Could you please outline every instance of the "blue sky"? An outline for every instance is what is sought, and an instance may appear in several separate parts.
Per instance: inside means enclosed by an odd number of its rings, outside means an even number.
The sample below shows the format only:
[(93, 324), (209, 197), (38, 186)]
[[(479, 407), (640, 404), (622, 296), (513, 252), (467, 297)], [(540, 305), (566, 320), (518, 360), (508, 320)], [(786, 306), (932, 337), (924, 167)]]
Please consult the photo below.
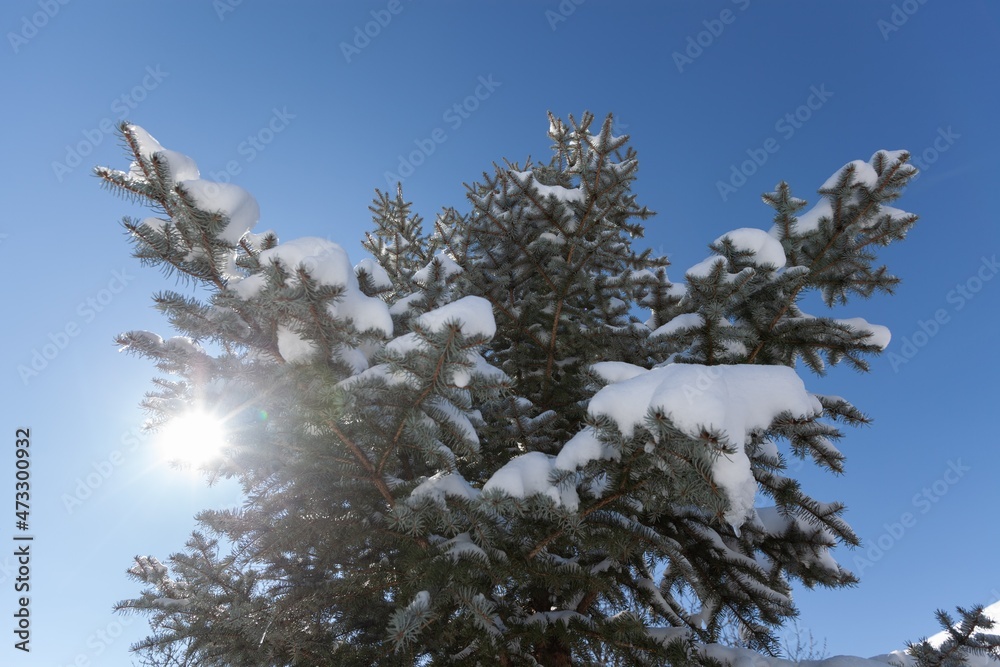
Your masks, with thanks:
[[(770, 215), (758, 196), (783, 179), (812, 204), (816, 188), (842, 164), (882, 149), (910, 149), (926, 168), (897, 205), (922, 217), (909, 239), (882, 256), (903, 282), (896, 295), (852, 304), (839, 312), (890, 326), (894, 340), (866, 377), (842, 368), (806, 383), (814, 392), (843, 395), (876, 419), (841, 442), (849, 467), (841, 478), (799, 472), (815, 498), (844, 501), (864, 548), (838, 556), (863, 579), (855, 590), (800, 592), (801, 626), (825, 641), (831, 654), (873, 655), (935, 631), (932, 610), (999, 599), (996, 430), (997, 217), (990, 193), (996, 186), (999, 7), (984, 0), (769, 2), (759, 0), (623, 3), (584, 0), (458, 3), (423, 0), (321, 3), (271, 3), (230, 0), (164, 3), (15, 0), (0, 6), (2, 111), (0, 259), (7, 310), (0, 381), (8, 446), (0, 498), (14, 498), (14, 429), (31, 428), (31, 654), (13, 649), (14, 558), (0, 555), (0, 610), (4, 665), (129, 665), (128, 645), (143, 635), (145, 620), (113, 615), (112, 604), (139, 591), (123, 574), (136, 553), (165, 557), (182, 546), (199, 508), (237, 503), (233, 487), (206, 488), (200, 479), (160, 465), (139, 429), (144, 416), (137, 406), (156, 369), (116, 352), (113, 335), (131, 328), (170, 332), (151, 306), (150, 294), (175, 283), (132, 259), (118, 219), (144, 211), (103, 191), (89, 171), (93, 165), (126, 166), (118, 139), (105, 129), (124, 118), (143, 126), (165, 146), (195, 157), (205, 177), (230, 178), (256, 195), (263, 213), (257, 230), (274, 229), (281, 238), (328, 236), (360, 260), (373, 188), (386, 188), (387, 171), (403, 175), (405, 195), (428, 220), (444, 206), (464, 207), (464, 187), (501, 159), (548, 158), (547, 113), (613, 112), (639, 152), (638, 201), (656, 211), (644, 242), (671, 257), (675, 277), (706, 255), (706, 243), (734, 227), (770, 227)], [(13, 554), (14, 517), (9, 515), (0, 554)]]

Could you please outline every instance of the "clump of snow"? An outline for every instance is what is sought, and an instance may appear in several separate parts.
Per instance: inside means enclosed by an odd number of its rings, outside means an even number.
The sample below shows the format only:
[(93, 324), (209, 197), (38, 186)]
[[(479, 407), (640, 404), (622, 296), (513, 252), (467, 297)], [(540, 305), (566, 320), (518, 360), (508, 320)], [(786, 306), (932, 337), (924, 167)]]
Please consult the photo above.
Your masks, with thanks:
[(716, 239), (715, 244), (721, 244), (725, 239), (729, 239), (737, 250), (753, 252), (760, 264), (767, 264), (779, 269), (784, 267), (786, 263), (786, 258), (781, 242), (763, 230), (752, 228), (740, 228), (728, 232)]
[(355, 273), (360, 274), (363, 270), (371, 279), (373, 284), (376, 289), (388, 289), (392, 287), (392, 282), (384, 268), (380, 264), (369, 258), (364, 259), (355, 266)]
[(877, 184), (878, 179), (878, 175), (870, 163), (860, 160), (854, 160), (840, 169), (828, 178), (820, 188), (822, 190), (827, 190), (835, 188), (845, 171), (852, 167), (854, 171), (848, 186), (855, 184), (861, 184), (870, 189), (874, 188)]
[(314, 342), (305, 339), (290, 329), (284, 326), (279, 326), (277, 330), (277, 343), (279, 352), (286, 362), (293, 363), (302, 361), (306, 361), (319, 349)]
[(704, 325), (704, 319), (702, 315), (698, 313), (685, 313), (675, 317), (671, 320), (658, 328), (650, 334), (650, 338), (671, 335), (683, 329), (698, 328)]
[(583, 467), (592, 461), (604, 459), (617, 460), (620, 455), (605, 444), (599, 439), (596, 432), (588, 426), (578, 433), (563, 446), (553, 462), (553, 468), (561, 470), (575, 470)]
[(411, 498), (429, 497), (437, 503), (443, 505), (447, 496), (453, 496), (463, 498), (470, 501), (478, 498), (480, 492), (471, 486), (460, 474), (451, 472), (445, 472), (436, 474), (422, 482), (411, 492)]
[(418, 334), (412, 332), (398, 337), (387, 343), (385, 347), (386, 352), (393, 353), (402, 356), (411, 351), (425, 349), (427, 346), (426, 342), (420, 338)]
[(726, 261), (724, 257), (717, 255), (713, 255), (690, 267), (684, 274), (690, 278), (707, 278), (716, 268), (718, 264), (726, 265)]
[(198, 208), (211, 212), (216, 212), (228, 218), (229, 222), (219, 234), (219, 238), (235, 246), (245, 234), (254, 228), (259, 220), (260, 210), (257, 201), (248, 191), (237, 185), (230, 183), (219, 183), (198, 179), (196, 180), (186, 180), (178, 183), (192, 198)]
[(915, 216), (911, 213), (885, 204), (879, 204), (879, 217), (888, 215), (891, 220), (896, 221), (903, 220)]
[[(301, 266), (308, 271), (309, 275), (321, 285), (345, 287), (344, 295), (327, 306), (331, 316), (353, 320), (355, 328), (360, 331), (377, 330), (390, 337), (393, 329), (391, 316), (385, 303), (375, 297), (369, 297), (360, 291), (357, 277), (346, 253), (339, 245), (325, 239), (314, 237), (304, 237), (282, 243), (268, 250), (261, 252), (259, 258), (262, 264), (279, 261), (291, 271)], [(257, 274), (232, 283), (232, 288), (243, 300), (255, 297), (265, 285), (265, 276)], [(288, 278), (293, 285), (297, 278), (294, 274)]]
[(521, 187), (526, 190), (532, 181), (534, 186), (538, 191), (542, 198), (553, 197), (561, 201), (568, 202), (583, 202), (585, 199), (585, 194), (580, 187), (574, 188), (568, 188), (556, 185), (554, 186), (546, 185), (538, 182), (532, 171), (517, 171), (511, 170), (510, 174)]
[(538, 494), (548, 497), (557, 505), (561, 505), (570, 510), (575, 510), (579, 505), (579, 498), (574, 488), (559, 489), (551, 483), (550, 478), (554, 468), (555, 458), (540, 452), (530, 452), (514, 458), (495, 472), (482, 488), (483, 494), (492, 490), (500, 490), (512, 497), (523, 498)]
[(697, 364), (669, 364), (649, 370), (630, 379), (602, 388), (590, 401), (589, 412), (593, 415), (606, 415), (615, 420), (623, 434), (630, 437), (635, 426), (643, 423), (650, 409), (661, 410), (682, 431), (694, 437), (699, 435), (703, 427), (716, 429), (728, 435), (730, 442), (742, 444), (751, 431), (766, 428), (778, 414), (786, 410), (800, 416), (820, 415), (822, 409), (818, 400), (806, 391), (802, 381), (792, 368), (781, 366), (748, 365), (704, 366)]
[(467, 387), (471, 380), (473, 375), (479, 375), (492, 382), (503, 382), (509, 379), (503, 371), (490, 364), (484, 359), (480, 353), (474, 351), (467, 355), (467, 358), (472, 367), (459, 369), (453, 372), (452, 383), (457, 387), (462, 388)]
[(814, 417), (822, 413), (822, 407), (817, 398), (807, 392), (801, 379), (791, 368), (780, 366), (746, 365), (706, 366), (695, 364), (670, 364), (650, 370), (624, 381), (604, 387), (591, 399), (588, 410), (591, 415), (610, 417), (626, 437), (630, 437), (651, 411), (663, 413), (679, 430), (696, 439), (705, 430), (720, 432), (724, 440), (735, 448), (734, 454), (720, 454), (713, 464), (713, 478), (726, 492), (731, 504), (725, 518), (735, 526), (741, 525), (753, 507), (756, 485), (744, 447), (750, 432), (767, 428), (778, 415), (786, 411), (798, 417)]
[(605, 362), (598, 362), (591, 365), (590, 369), (607, 383), (613, 383), (626, 380), (641, 374), (647, 371), (645, 368), (624, 362), (610, 361)]
[(467, 296), (423, 314), (417, 319), (416, 326), (427, 331), (439, 331), (449, 323), (454, 322), (459, 325), (461, 333), (466, 337), (475, 336), (482, 336), (486, 338), (492, 338), (496, 332), (496, 325), (491, 305), (489, 301), (481, 297), (473, 296)]
[[(140, 155), (148, 160), (152, 160), (153, 155), (159, 153), (160, 159), (166, 161), (172, 182), (176, 182), (200, 179), (200, 173), (195, 161), (188, 156), (175, 151), (166, 149), (142, 127), (135, 125), (130, 125), (130, 130), (138, 145)], [(138, 162), (132, 162), (130, 166), (129, 175), (140, 180), (145, 180), (145, 176)]]
[(825, 219), (829, 221), (833, 220), (834, 214), (830, 200), (823, 197), (807, 212), (797, 217), (795, 225), (797, 231), (801, 234), (813, 232), (819, 228), (821, 219)]
[(202, 347), (190, 337), (182, 336), (173, 336), (165, 341), (164, 346), (167, 350), (176, 351), (181, 351), (190, 354), (198, 354), (204, 351)]
[(402, 315), (407, 313), (410, 309), (413, 303), (424, 297), (424, 294), (420, 290), (401, 298), (389, 308), (391, 315)]
[(430, 279), (435, 263), (439, 266), (443, 277), (447, 278), (462, 272), (462, 268), (457, 263), (451, 256), (444, 252), (438, 252), (425, 267), (415, 272), (412, 277), (414, 281), (421, 284), (425, 283)]
[[(218, 237), (234, 246), (257, 224), (260, 216), (259, 206), (255, 198), (244, 189), (232, 183), (218, 183), (201, 179), (199, 170), (195, 161), (186, 155), (165, 148), (144, 129), (136, 125), (130, 125), (130, 130), (137, 144), (140, 156), (151, 160), (155, 154), (167, 165), (170, 181), (180, 187), (189, 194), (198, 208), (225, 216), (229, 221)], [(138, 161), (132, 161), (128, 175), (139, 180), (147, 180)], [(162, 221), (158, 222), (154, 219), (146, 219), (145, 223), (156, 229), (162, 228)]]
[(587, 427), (570, 439), (555, 458), (540, 452), (532, 452), (516, 457), (496, 471), (483, 487), (483, 492), (498, 489), (513, 497), (524, 498), (537, 494), (545, 495), (556, 504), (572, 511), (579, 507), (579, 496), (575, 487), (558, 487), (551, 482), (553, 471), (572, 471), (580, 469), (592, 461), (604, 459), (617, 460), (620, 454), (601, 442), (593, 428)]
[(866, 340), (870, 343), (877, 346), (883, 350), (887, 348), (891, 339), (891, 333), (888, 327), (867, 322), (864, 318), (859, 317), (834, 320), (838, 323), (849, 326), (856, 331), (867, 333)]

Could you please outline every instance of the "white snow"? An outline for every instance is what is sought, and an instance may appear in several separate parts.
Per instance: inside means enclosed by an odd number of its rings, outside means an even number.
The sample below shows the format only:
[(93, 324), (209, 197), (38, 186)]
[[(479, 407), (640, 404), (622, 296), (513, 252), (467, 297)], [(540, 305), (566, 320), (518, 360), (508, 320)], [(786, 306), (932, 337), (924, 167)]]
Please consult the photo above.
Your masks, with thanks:
[(572, 471), (582, 468), (592, 461), (604, 459), (617, 460), (620, 454), (601, 442), (594, 430), (588, 427), (578, 433), (566, 443), (556, 457), (533, 451), (516, 457), (496, 471), (483, 487), (483, 492), (498, 488), (513, 497), (524, 498), (537, 494), (547, 496), (556, 504), (573, 511), (579, 507), (579, 497), (575, 487), (558, 487), (551, 482), (550, 477), (555, 470)]
[[(345, 290), (342, 296), (327, 306), (331, 316), (353, 320), (355, 328), (360, 331), (377, 330), (390, 337), (393, 329), (391, 316), (385, 303), (379, 299), (367, 296), (360, 291), (357, 278), (346, 252), (336, 243), (318, 237), (304, 237), (282, 243), (260, 254), (261, 264), (279, 261), (288, 269), (292, 271), (301, 266), (307, 270), (312, 278), (322, 285), (343, 286)], [(241, 298), (250, 299), (256, 296), (265, 285), (264, 275), (257, 274), (232, 283), (232, 287)], [(297, 279), (294, 274), (288, 278), (293, 285)]]
[(467, 387), (473, 375), (483, 376), (488, 382), (503, 382), (509, 379), (503, 371), (490, 364), (477, 352), (472, 352), (466, 356), (468, 360), (471, 364), (471, 368), (464, 368), (456, 370), (453, 374), (452, 379), (452, 384), (461, 388)]
[[(917, 661), (903, 650), (896, 650), (885, 656), (878, 656), (872, 660), (884, 658), (903, 667), (917, 667)], [(964, 653), (962, 657), (965, 667), (996, 667), (997, 662), (989, 657)], [(996, 602), (984, 607), (983, 614), (998, 624), (1000, 624), (1000, 602)], [(928, 643), (938, 649), (949, 637), (947, 631), (943, 630), (927, 638)], [(995, 625), (992, 629), (977, 631), (987, 634), (1000, 634), (1000, 625)], [(953, 618), (959, 620), (957, 613), (952, 613)], [(993, 594), (994, 601), (997, 596), (994, 589)]]
[(387, 351), (402, 356), (411, 351), (426, 349), (427, 345), (425, 341), (420, 338), (418, 334), (412, 332), (396, 338), (386, 344), (385, 349)]
[(237, 185), (230, 183), (219, 183), (198, 179), (196, 180), (186, 180), (178, 183), (193, 199), (198, 208), (211, 212), (217, 212), (227, 217), (229, 222), (219, 235), (220, 238), (235, 246), (246, 233), (253, 229), (259, 220), (260, 210), (257, 201), (248, 191)]
[(650, 338), (671, 335), (683, 329), (698, 328), (704, 326), (704, 319), (702, 315), (698, 313), (685, 313), (675, 317), (671, 320), (658, 328), (650, 334)]
[(875, 187), (878, 179), (878, 175), (870, 163), (860, 160), (855, 160), (847, 164), (832, 175), (824, 182), (820, 189), (825, 190), (834, 188), (841, 177), (844, 171), (851, 167), (855, 168), (849, 185), (859, 183), (870, 189)]
[(373, 284), (376, 289), (388, 289), (392, 287), (392, 282), (384, 268), (374, 260), (366, 257), (355, 266), (355, 271), (356, 275), (363, 271), (371, 278)]
[(568, 202), (582, 202), (585, 198), (585, 194), (580, 187), (574, 188), (568, 188), (557, 185), (553, 186), (542, 184), (535, 179), (533, 172), (527, 171), (517, 171), (511, 170), (510, 173), (513, 178), (523, 189), (528, 190), (531, 180), (542, 198), (553, 197), (561, 201)]
[(401, 298), (392, 305), (389, 310), (390, 314), (395, 315), (402, 315), (408, 312), (412, 303), (424, 297), (424, 294), (420, 291), (418, 291)]
[(530, 452), (514, 458), (495, 472), (482, 488), (483, 493), (498, 489), (513, 497), (526, 498), (535, 494), (542, 494), (552, 499), (556, 505), (564, 504), (570, 509), (575, 509), (578, 505), (578, 498), (574, 489), (564, 498), (559, 489), (552, 485), (549, 478), (553, 468), (554, 458), (540, 452)]
[[(130, 125), (131, 131), (138, 145), (140, 155), (150, 159), (157, 153), (167, 164), (171, 182), (179, 186), (190, 195), (197, 207), (207, 211), (220, 213), (230, 220), (218, 236), (233, 246), (258, 223), (260, 215), (259, 206), (255, 198), (243, 188), (231, 183), (218, 183), (201, 179), (196, 162), (191, 158), (178, 152), (166, 149), (154, 138), (140, 126)], [(139, 180), (145, 180), (145, 175), (137, 161), (130, 164), (129, 175)], [(162, 222), (157, 223), (154, 218), (143, 221), (156, 229), (162, 228)]]
[(614, 383), (629, 379), (646, 372), (648, 369), (635, 365), (624, 362), (609, 361), (607, 362), (598, 362), (591, 365), (590, 369), (607, 383)]
[(891, 339), (891, 333), (888, 327), (867, 322), (864, 318), (858, 317), (834, 320), (840, 324), (847, 325), (860, 332), (867, 332), (867, 341), (876, 346), (883, 350), (888, 346)]
[(754, 253), (759, 264), (768, 264), (778, 269), (783, 268), (787, 262), (782, 245), (778, 240), (763, 230), (752, 228), (740, 228), (728, 232), (716, 239), (715, 244), (720, 244), (723, 240), (728, 238), (733, 244), (736, 249)]
[(415, 498), (424, 497), (429, 497), (437, 503), (443, 505), (447, 496), (456, 496), (470, 501), (478, 498), (480, 492), (471, 486), (460, 474), (451, 472), (444, 472), (435, 475), (427, 479), (417, 486), (411, 493), (411, 497)]
[(553, 468), (561, 470), (574, 470), (582, 468), (592, 461), (604, 459), (618, 460), (620, 454), (600, 441), (595, 431), (591, 427), (586, 427), (567, 442), (553, 461)]
[(442, 277), (446, 279), (454, 275), (461, 273), (462, 269), (452, 257), (444, 252), (438, 252), (425, 267), (415, 272), (412, 277), (414, 281), (421, 284), (425, 283), (430, 279), (435, 264), (439, 265)]
[(690, 278), (706, 278), (716, 269), (716, 265), (721, 263), (724, 267), (726, 264), (726, 259), (719, 255), (712, 255), (691, 267), (686, 271), (685, 275)]
[(713, 464), (713, 478), (726, 492), (731, 504), (725, 518), (737, 528), (753, 508), (756, 485), (744, 446), (751, 431), (767, 428), (778, 414), (787, 411), (798, 417), (814, 417), (823, 411), (818, 399), (807, 392), (801, 379), (791, 368), (780, 366), (744, 365), (706, 366), (694, 364), (671, 364), (649, 370), (632, 378), (603, 388), (591, 399), (588, 410), (591, 415), (611, 417), (626, 437), (633, 435), (636, 426), (643, 424), (650, 411), (661, 411), (682, 432), (697, 439), (704, 429), (720, 432), (725, 441), (736, 448), (736, 453), (720, 455)]
[(303, 361), (307, 361), (318, 349), (316, 344), (303, 338), (295, 332), (284, 326), (279, 326), (277, 330), (277, 341), (278, 349), (281, 355), (287, 362), (292, 363)]
[(489, 301), (481, 297), (473, 296), (467, 296), (421, 315), (415, 325), (424, 330), (437, 332), (451, 322), (457, 323), (462, 334), (467, 337), (474, 336), (482, 336), (486, 338), (492, 338), (496, 332), (496, 326), (491, 305)]
[(882, 203), (879, 207), (879, 211), (878, 216), (881, 217), (887, 215), (893, 220), (901, 220), (912, 217), (914, 214)]
[(825, 197), (821, 197), (821, 199), (807, 212), (797, 217), (795, 227), (798, 233), (802, 234), (812, 232), (818, 229), (822, 218), (832, 221), (834, 215), (831, 203), (829, 199)]
[[(176, 182), (200, 179), (200, 174), (196, 162), (190, 157), (175, 151), (166, 149), (142, 127), (130, 124), (130, 128), (139, 148), (140, 154), (144, 157), (151, 160), (154, 154), (159, 153), (167, 165), (172, 182)], [(130, 166), (129, 175), (140, 180), (145, 180), (145, 176), (137, 162), (133, 162)]]

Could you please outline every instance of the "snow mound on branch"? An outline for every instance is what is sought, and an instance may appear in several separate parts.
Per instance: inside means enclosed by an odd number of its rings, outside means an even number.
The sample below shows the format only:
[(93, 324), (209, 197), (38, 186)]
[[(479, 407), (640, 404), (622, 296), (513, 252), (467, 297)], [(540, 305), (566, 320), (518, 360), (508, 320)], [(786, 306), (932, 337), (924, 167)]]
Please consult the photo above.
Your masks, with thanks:
[[(167, 165), (173, 182), (200, 179), (200, 172), (195, 161), (190, 157), (175, 151), (166, 149), (142, 127), (135, 125), (129, 126), (139, 148), (140, 155), (147, 159), (152, 160), (153, 155), (159, 153)], [(141, 180), (147, 180), (138, 162), (134, 161), (130, 164), (129, 175), (134, 178)]]
[(377, 289), (388, 289), (393, 286), (391, 280), (383, 267), (372, 259), (365, 258), (355, 266), (355, 273), (358, 274), (363, 271), (371, 278), (373, 286)]
[(575, 488), (560, 489), (551, 483), (550, 478), (554, 468), (555, 458), (540, 452), (530, 452), (514, 458), (495, 472), (482, 488), (483, 494), (497, 489), (512, 497), (525, 498), (538, 494), (548, 497), (557, 505), (565, 506), (568, 510), (575, 510), (579, 505), (579, 498)]
[(647, 371), (645, 368), (625, 362), (607, 361), (609, 362), (598, 362), (591, 365), (591, 370), (606, 382), (611, 383), (619, 382), (630, 379)]
[(537, 190), (542, 198), (554, 197), (558, 200), (565, 202), (583, 202), (586, 197), (585, 193), (580, 187), (572, 188), (567, 188), (559, 185), (551, 186), (540, 183), (531, 171), (518, 171), (510, 170), (510, 174), (522, 189), (526, 191), (533, 185)]
[(489, 301), (481, 297), (473, 296), (467, 296), (423, 314), (417, 319), (416, 324), (419, 328), (437, 333), (448, 324), (453, 322), (458, 324), (461, 332), (465, 337), (478, 336), (492, 338), (496, 332), (496, 325), (491, 305)]
[(284, 360), (291, 363), (306, 361), (319, 349), (314, 342), (305, 339), (287, 327), (283, 326), (279, 326), (277, 330), (277, 343), (279, 352)]
[(255, 227), (260, 217), (259, 205), (256, 200), (248, 191), (237, 185), (229, 183), (218, 183), (199, 179), (197, 180), (186, 180), (178, 183), (192, 198), (198, 208), (211, 212), (216, 212), (228, 218), (229, 222), (219, 234), (219, 238), (235, 246), (243, 236)]
[(453, 258), (444, 252), (438, 252), (425, 267), (417, 271), (413, 274), (412, 279), (419, 284), (426, 284), (430, 279), (435, 263), (440, 267), (442, 277), (446, 279), (454, 275), (462, 273), (463, 270)]
[(786, 258), (781, 242), (763, 230), (752, 228), (740, 228), (728, 232), (716, 239), (715, 244), (720, 244), (726, 239), (730, 240), (737, 250), (752, 252), (756, 257), (758, 263), (771, 265), (778, 269), (783, 268), (786, 264)]
[(465, 478), (458, 473), (444, 472), (434, 475), (419, 484), (410, 494), (412, 498), (429, 497), (438, 504), (444, 505), (446, 496), (456, 496), (470, 501), (478, 498), (480, 492), (471, 486)]
[(690, 278), (707, 278), (716, 268), (717, 263), (725, 266), (727, 260), (723, 257), (718, 255), (713, 255), (690, 267), (684, 274)]
[[(156, 155), (167, 164), (170, 181), (178, 186), (191, 197), (197, 207), (203, 210), (220, 214), (230, 220), (218, 237), (233, 246), (238, 244), (241, 238), (255, 227), (260, 217), (259, 204), (251, 194), (241, 187), (230, 183), (219, 183), (202, 179), (195, 160), (181, 153), (164, 148), (159, 142), (140, 126), (130, 125), (130, 131), (138, 146), (140, 156), (150, 160)], [(137, 160), (130, 164), (129, 175), (135, 179), (145, 181), (146, 176)]]
[(704, 317), (699, 313), (685, 313), (677, 316), (655, 330), (650, 334), (650, 338), (671, 335), (681, 330), (686, 329), (700, 328), (705, 324)]
[(847, 325), (859, 332), (867, 332), (867, 340), (872, 344), (877, 346), (883, 350), (887, 347), (891, 339), (891, 333), (888, 327), (867, 322), (864, 318), (859, 317), (834, 320), (840, 324)]
[(845, 172), (849, 169), (853, 169), (853, 173), (847, 185), (861, 184), (870, 189), (876, 188), (878, 179), (878, 175), (871, 164), (862, 160), (854, 160), (844, 166), (828, 178), (820, 188), (820, 190), (831, 190), (835, 188)]
[(768, 427), (780, 413), (789, 412), (798, 417), (814, 417), (822, 413), (822, 407), (817, 398), (807, 392), (801, 379), (791, 368), (780, 366), (743, 365), (721, 366), (704, 366), (696, 364), (671, 364), (650, 370), (624, 381), (604, 387), (591, 399), (588, 410), (591, 415), (611, 417), (625, 437), (631, 437), (636, 426), (644, 423), (651, 411), (663, 414), (681, 431), (692, 438), (699, 438), (703, 431), (717, 431), (737, 451), (732, 454), (721, 454), (712, 465), (714, 481), (725, 490), (731, 503), (725, 519), (735, 526), (740, 527), (753, 508), (756, 485), (744, 446), (750, 433)]
[[(320, 285), (344, 287), (344, 293), (327, 306), (332, 317), (352, 319), (355, 327), (358, 331), (377, 330), (388, 336), (392, 336), (393, 326), (387, 305), (379, 299), (365, 295), (360, 289), (356, 274), (345, 250), (336, 243), (318, 237), (304, 237), (282, 243), (268, 250), (261, 252), (259, 258), (262, 265), (279, 261), (293, 273), (287, 280), (294, 285), (298, 279), (293, 272), (301, 266)], [(235, 292), (243, 299), (250, 299), (258, 295), (266, 283), (265, 277), (259, 273), (231, 284)]]
[(500, 490), (512, 497), (523, 498), (538, 494), (548, 497), (557, 505), (574, 512), (579, 506), (579, 496), (574, 486), (557, 486), (550, 481), (554, 471), (572, 471), (582, 468), (592, 461), (604, 459), (618, 459), (618, 454), (601, 441), (594, 430), (588, 427), (579, 432), (565, 444), (558, 455), (554, 457), (540, 452), (530, 452), (514, 458), (495, 472), (483, 487), (483, 491)]
[(813, 232), (819, 228), (821, 219), (825, 219), (829, 221), (833, 221), (834, 213), (830, 200), (824, 197), (819, 200), (809, 211), (797, 217), (795, 228), (799, 234), (803, 234)]

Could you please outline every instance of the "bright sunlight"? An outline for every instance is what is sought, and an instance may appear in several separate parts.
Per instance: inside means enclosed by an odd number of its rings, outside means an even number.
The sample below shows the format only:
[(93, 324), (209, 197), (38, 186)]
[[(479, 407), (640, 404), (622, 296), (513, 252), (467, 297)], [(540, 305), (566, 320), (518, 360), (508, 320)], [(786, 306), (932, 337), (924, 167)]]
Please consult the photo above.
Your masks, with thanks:
[(195, 411), (176, 417), (164, 426), (157, 438), (157, 445), (163, 459), (186, 468), (197, 469), (219, 455), (225, 442), (225, 433), (221, 419), (211, 414), (201, 411)]

